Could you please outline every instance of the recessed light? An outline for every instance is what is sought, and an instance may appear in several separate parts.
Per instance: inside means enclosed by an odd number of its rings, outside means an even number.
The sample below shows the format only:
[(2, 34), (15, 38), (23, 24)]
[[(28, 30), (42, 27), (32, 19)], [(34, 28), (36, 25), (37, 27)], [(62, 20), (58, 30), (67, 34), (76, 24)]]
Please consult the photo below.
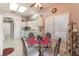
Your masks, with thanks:
[(15, 3), (10, 3), (9, 8), (10, 10), (15, 11), (18, 9), (19, 5)]
[(23, 13), (27, 8), (23, 6), (20, 6), (18, 10), (18, 12)]

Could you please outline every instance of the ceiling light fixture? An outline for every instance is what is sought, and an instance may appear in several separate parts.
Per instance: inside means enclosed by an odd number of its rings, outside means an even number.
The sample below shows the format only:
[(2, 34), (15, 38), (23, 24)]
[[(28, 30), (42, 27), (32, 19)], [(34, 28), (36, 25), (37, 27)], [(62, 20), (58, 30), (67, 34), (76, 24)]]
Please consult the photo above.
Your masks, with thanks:
[(40, 3), (36, 3), (34, 7), (42, 7), (42, 5)]
[(18, 10), (17, 11), (21, 13), (23, 13), (27, 8), (23, 6), (20, 6)]
[(10, 3), (9, 5), (9, 9), (13, 11), (16, 11), (18, 9), (19, 5), (15, 3)]

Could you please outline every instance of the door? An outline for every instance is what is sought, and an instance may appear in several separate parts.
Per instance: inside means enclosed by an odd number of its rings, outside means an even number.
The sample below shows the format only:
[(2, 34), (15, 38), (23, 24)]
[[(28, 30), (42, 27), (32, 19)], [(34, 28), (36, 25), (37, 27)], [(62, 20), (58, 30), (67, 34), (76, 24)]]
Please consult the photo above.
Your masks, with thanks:
[(63, 13), (65, 14), (57, 15), (55, 17), (55, 38), (62, 38), (64, 41), (66, 39), (67, 33), (66, 35), (67, 31), (68, 24), (69, 18), (69, 13)]
[(53, 39), (58, 39), (59, 38), (66, 39), (66, 35), (67, 29), (69, 18), (69, 13), (62, 13), (64, 14), (60, 14), (48, 17), (45, 19), (45, 34), (47, 32), (51, 33)]
[(4, 30), (3, 28), (4, 32), (4, 37), (7, 38), (13, 38), (14, 36), (14, 23), (12, 19), (4, 19)]
[(54, 17), (52, 16), (45, 18), (45, 33), (49, 32), (50, 33), (52, 34), (52, 37), (54, 37), (54, 31), (55, 33), (54, 28)]
[(4, 25), (4, 35), (6, 36), (10, 36), (11, 34), (11, 24), (7, 22), (5, 22)]

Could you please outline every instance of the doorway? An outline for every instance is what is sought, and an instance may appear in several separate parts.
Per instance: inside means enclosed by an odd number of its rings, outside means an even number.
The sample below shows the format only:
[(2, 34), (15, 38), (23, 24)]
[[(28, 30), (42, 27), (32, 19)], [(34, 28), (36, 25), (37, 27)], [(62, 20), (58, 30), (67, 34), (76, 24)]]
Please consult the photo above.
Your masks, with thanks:
[(5, 19), (4, 17), (3, 26), (4, 38), (4, 39), (7, 38), (14, 38), (14, 22), (12, 18), (6, 17)]

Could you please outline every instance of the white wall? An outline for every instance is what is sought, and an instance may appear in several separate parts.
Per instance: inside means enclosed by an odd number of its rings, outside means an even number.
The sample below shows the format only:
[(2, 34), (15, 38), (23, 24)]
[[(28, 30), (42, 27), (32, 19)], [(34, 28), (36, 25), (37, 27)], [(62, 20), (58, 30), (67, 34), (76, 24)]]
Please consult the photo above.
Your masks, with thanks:
[(2, 15), (0, 15), (0, 57), (2, 55), (3, 49), (3, 28), (2, 19)]
[(19, 16), (15, 16), (14, 21), (14, 37), (15, 39), (19, 39), (21, 36), (21, 17)]
[(16, 13), (7, 12), (1, 11), (0, 10), (0, 14), (3, 15), (3, 18), (8, 17), (12, 18), (14, 21), (14, 39), (19, 39), (20, 37), (21, 25), (20, 27), (21, 23), (21, 16), (16, 14)]
[(3, 51), (3, 42), (4, 38), (3, 33), (3, 21), (4, 17), (8, 17), (13, 18), (14, 22), (14, 39), (19, 39), (20, 38), (20, 34), (21, 26), (20, 27), (21, 23), (21, 16), (19, 15), (14, 14), (16, 13), (10, 13), (2, 11), (0, 11), (0, 55), (2, 55)]

